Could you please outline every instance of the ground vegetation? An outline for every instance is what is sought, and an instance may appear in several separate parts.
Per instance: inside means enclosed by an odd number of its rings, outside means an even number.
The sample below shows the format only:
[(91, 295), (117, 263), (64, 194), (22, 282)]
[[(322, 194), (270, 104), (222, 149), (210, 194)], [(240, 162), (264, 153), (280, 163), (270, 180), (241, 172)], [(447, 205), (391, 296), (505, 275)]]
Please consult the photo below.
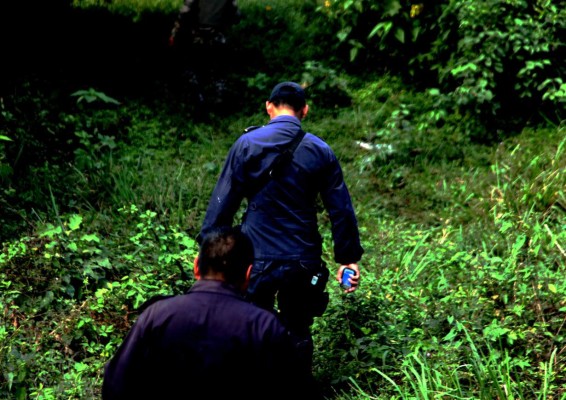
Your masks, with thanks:
[[(228, 98), (202, 118), (186, 95), (175, 88), (167, 39), (180, 2), (140, 0), (53, 0), (0, 5), (0, 37), (5, 50), (0, 87), (0, 399), (99, 399), (103, 367), (135, 320), (143, 303), (154, 296), (182, 293), (193, 281), (191, 265), (198, 249), (195, 238), (227, 150), (247, 126), (265, 124), (264, 100), (271, 87), (280, 80), (295, 80), (309, 87), (311, 110), (303, 128), (324, 138), (337, 152), (356, 207), (365, 253), (361, 265), (364, 275), (359, 291), (345, 296), (334, 281), (328, 285), (331, 296), (328, 312), (315, 322), (315, 374), (329, 399), (566, 399), (566, 167), (564, 10), (557, 1), (485, 0), (404, 1), (332, 0), (239, 1), (243, 18), (231, 31), (235, 55)], [(320, 214), (327, 263), (334, 266), (327, 215)]]

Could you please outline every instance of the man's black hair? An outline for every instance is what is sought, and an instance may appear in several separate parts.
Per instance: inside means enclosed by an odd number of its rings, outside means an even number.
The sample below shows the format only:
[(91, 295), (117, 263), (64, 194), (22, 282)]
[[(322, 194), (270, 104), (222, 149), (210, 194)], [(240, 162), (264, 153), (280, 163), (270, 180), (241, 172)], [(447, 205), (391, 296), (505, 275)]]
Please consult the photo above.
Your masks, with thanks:
[(287, 105), (293, 108), (294, 112), (300, 112), (306, 104), (306, 94), (303, 88), (298, 84), (294, 82), (281, 82), (274, 87), (268, 100), (276, 106)]
[(222, 227), (209, 231), (202, 239), (199, 255), (198, 265), (201, 276), (205, 276), (210, 271), (223, 273), (227, 283), (238, 284), (245, 280), (248, 267), (253, 263), (253, 246), (249, 238), (244, 234), (239, 227)]

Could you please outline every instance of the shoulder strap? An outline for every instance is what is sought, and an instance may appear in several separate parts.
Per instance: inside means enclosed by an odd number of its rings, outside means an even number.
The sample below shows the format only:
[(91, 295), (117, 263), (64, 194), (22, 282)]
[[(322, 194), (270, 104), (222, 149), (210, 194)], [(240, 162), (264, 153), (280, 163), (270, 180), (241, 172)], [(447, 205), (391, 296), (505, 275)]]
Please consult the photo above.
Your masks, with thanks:
[[(269, 167), (256, 184), (251, 191), (254, 195), (260, 192), (263, 188), (270, 180), (271, 178), (275, 178), (281, 170), (281, 168), (284, 164), (292, 159), (293, 154), (306, 133), (300, 128), (296, 135), (284, 150), (276, 156), (270, 167)], [(257, 127), (251, 127), (246, 129), (246, 133), (256, 128)]]
[(283, 162), (289, 160), (291, 160), (294, 152), (305, 135), (305, 132), (300, 128), (296, 135), (285, 150), (279, 154), (273, 162), (269, 171), (269, 177), (275, 177), (278, 173), (280, 169)]

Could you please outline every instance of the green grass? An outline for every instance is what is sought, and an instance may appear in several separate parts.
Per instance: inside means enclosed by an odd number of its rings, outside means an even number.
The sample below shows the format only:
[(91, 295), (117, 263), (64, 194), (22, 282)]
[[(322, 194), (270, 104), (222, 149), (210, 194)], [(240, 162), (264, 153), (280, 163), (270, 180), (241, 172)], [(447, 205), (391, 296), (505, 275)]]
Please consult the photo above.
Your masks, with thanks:
[[(563, 399), (566, 382), (562, 368), (566, 285), (564, 281), (566, 246), (564, 129), (560, 128), (530, 129), (490, 147), (460, 140), (452, 144), (458, 157), (446, 157), (431, 150), (445, 141), (445, 129), (432, 129), (407, 139), (404, 132), (391, 128), (386, 139), (397, 151), (385, 157), (361, 147), (358, 142), (380, 143), (371, 138), (382, 125), (376, 124), (374, 111), (383, 113), (383, 105), (370, 103), (329, 113), (313, 111), (304, 127), (329, 141), (340, 159), (354, 200), (366, 254), (361, 263), (364, 276), (359, 291), (344, 297), (335, 282), (330, 282), (331, 302), (327, 313), (315, 323), (315, 372), (329, 397), (340, 399), (399, 399), (476, 398)], [(101, 192), (88, 203), (78, 201), (72, 213), (54, 193), (50, 208), (61, 211), (58, 218), (44, 218), (31, 233), (5, 243), (0, 258), (4, 340), (0, 352), (5, 372), (0, 390), (4, 395), (22, 393), (38, 398), (66, 397), (93, 398), (99, 392), (102, 364), (111, 355), (136, 316), (135, 308), (152, 295), (183, 292), (191, 282), (190, 264), (197, 248), (193, 240), (228, 147), (246, 126), (267, 121), (261, 103), (256, 113), (232, 115), (206, 124), (177, 119), (174, 114), (140, 103), (124, 104), (120, 112), (131, 117), (115, 147), (104, 134), (82, 136), (83, 168), (65, 179), (78, 181), (77, 191), (98, 186)], [(327, 217), (321, 213), (326, 259), (332, 267), (332, 248)], [(105, 126), (98, 118), (115, 120), (113, 114), (83, 110), (90, 126)], [(394, 84), (388, 96), (395, 97), (398, 89)]]

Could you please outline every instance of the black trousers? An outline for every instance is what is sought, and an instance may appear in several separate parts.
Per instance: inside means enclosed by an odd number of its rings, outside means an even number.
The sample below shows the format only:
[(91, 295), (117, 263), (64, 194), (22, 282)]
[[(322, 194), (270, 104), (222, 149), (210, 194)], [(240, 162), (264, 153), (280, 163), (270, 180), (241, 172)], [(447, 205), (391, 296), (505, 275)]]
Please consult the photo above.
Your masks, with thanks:
[(328, 306), (328, 293), (325, 291), (329, 276), (329, 272), (323, 261), (256, 260), (253, 265), (248, 290), (248, 297), (252, 302), (261, 307), (275, 312), (294, 338), (298, 349), (306, 367), (310, 371), (312, 367), (313, 345), (311, 329), (315, 317), (322, 315)]

